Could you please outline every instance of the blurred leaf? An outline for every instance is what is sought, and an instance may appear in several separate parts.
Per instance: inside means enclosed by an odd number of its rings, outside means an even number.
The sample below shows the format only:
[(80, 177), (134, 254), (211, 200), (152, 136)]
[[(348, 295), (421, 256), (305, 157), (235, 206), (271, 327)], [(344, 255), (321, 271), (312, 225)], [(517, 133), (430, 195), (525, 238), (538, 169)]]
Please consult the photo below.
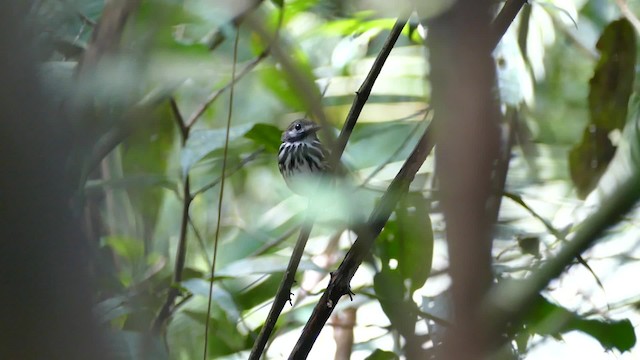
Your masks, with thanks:
[(268, 152), (275, 153), (278, 151), (281, 141), (281, 137), (282, 131), (274, 125), (262, 123), (258, 123), (253, 126), (244, 136), (249, 139), (254, 141), (257, 145), (263, 145)]
[(433, 246), (434, 240), (431, 222), (426, 205), (426, 200), (419, 194), (410, 194), (399, 203), (395, 212), (396, 218), (388, 221), (378, 239), (376, 248), (379, 252), (383, 270), (389, 268), (392, 260), (397, 261), (397, 269), (401, 279), (400, 283), (403, 284), (402, 293), (407, 293), (407, 297), (416, 290), (422, 287), (429, 276), (431, 269), (433, 254)]
[(112, 331), (107, 333), (106, 337), (109, 354), (106, 358), (121, 360), (145, 360), (152, 359), (157, 360), (170, 359), (163, 341), (160, 337), (147, 335), (149, 333), (144, 333), (129, 331)]
[(339, 19), (328, 22), (314, 30), (321, 34), (328, 35), (336, 35), (347, 36), (357, 34), (361, 34), (371, 30), (376, 30), (375, 34), (382, 30), (390, 30), (395, 23), (396, 19), (394, 18), (380, 18), (368, 20), (366, 19), (372, 15), (370, 11), (355, 13), (353, 18)]
[[(183, 176), (190, 170), (192, 166), (209, 154), (224, 147), (226, 134), (226, 128), (220, 128), (222, 129), (202, 130), (193, 131), (190, 136), (181, 154), (181, 161)], [(253, 124), (244, 124), (229, 128), (229, 139), (230, 143), (246, 134), (251, 128)]]
[(366, 360), (396, 360), (400, 357), (393, 352), (377, 349), (367, 357)]
[(246, 336), (240, 333), (235, 320), (229, 319), (226, 312), (219, 307), (214, 305), (217, 310), (213, 312), (213, 318), (207, 319), (207, 313), (187, 310), (182, 313), (201, 324), (203, 330), (205, 322), (209, 320), (209, 337), (207, 340), (210, 356), (213, 358), (225, 355), (236, 353), (242, 350), (248, 349), (248, 343), (245, 338)]
[[(239, 321), (240, 317), (240, 312), (230, 293), (226, 290), (215, 284), (212, 293), (212, 301), (226, 311), (232, 321)], [(202, 279), (197, 279), (193, 278), (182, 282), (181, 285), (190, 292), (195, 295), (209, 298), (210, 282)]]
[(571, 149), (569, 153), (569, 163), (571, 178), (577, 190), (579, 197), (584, 199), (595, 187), (615, 153), (615, 148), (608, 136), (608, 131), (600, 128), (595, 125), (590, 125), (584, 132), (582, 142)]
[(251, 283), (251, 286), (244, 286), (240, 292), (234, 295), (239, 307), (243, 309), (250, 309), (263, 303), (273, 298), (278, 288), (284, 273), (275, 272), (262, 280)]
[(107, 323), (115, 319), (128, 314), (134, 310), (128, 305), (127, 296), (116, 296), (104, 300), (95, 305), (93, 311), (99, 323)]
[(584, 131), (581, 143), (573, 147), (569, 154), (569, 162), (571, 177), (580, 197), (585, 198), (595, 187), (613, 157), (616, 149), (609, 138), (610, 132), (617, 129), (622, 131), (627, 119), (627, 114), (635, 73), (635, 63), (636, 55), (635, 36), (633, 28), (625, 19), (612, 22), (606, 27), (597, 44), (597, 48), (600, 52), (601, 56), (590, 84), (589, 100), (590, 122)]
[(415, 325), (417, 310), (417, 305), (413, 302), (411, 298), (407, 297), (403, 277), (399, 270), (384, 267), (381, 271), (374, 276), (374, 289), (384, 312), (391, 322), (394, 328), (398, 329), (401, 334), (413, 334)]
[(300, 111), (304, 108), (302, 99), (296, 91), (291, 87), (287, 77), (282, 70), (274, 66), (265, 66), (259, 71), (260, 78), (265, 87), (269, 90), (281, 101), (289, 108)]
[[(246, 276), (254, 274), (267, 274), (277, 272), (283, 272), (286, 268), (289, 260), (289, 256), (269, 255), (247, 258), (238, 260), (216, 271), (216, 276), (228, 276), (237, 277)], [(324, 272), (324, 270), (317, 266), (310, 260), (300, 262), (299, 270), (314, 270), (320, 272)]]
[(282, 8), (284, 3), (284, 0), (271, 0), (271, 2), (279, 8)]
[(596, 46), (601, 55), (595, 70), (594, 75), (590, 82), (589, 107), (592, 123), (605, 130), (610, 131), (616, 129), (622, 130), (626, 122), (629, 99), (632, 91), (635, 74), (636, 56), (635, 32), (631, 24), (625, 18), (613, 22), (606, 27)]
[(140, 261), (144, 255), (144, 246), (141, 240), (123, 236), (108, 236), (103, 240), (104, 244), (112, 248), (113, 251), (119, 256), (125, 259), (130, 263), (134, 263)]
[(621, 352), (629, 351), (636, 344), (636, 339), (634, 327), (628, 319), (622, 320), (604, 320), (586, 319), (562, 307), (552, 303), (539, 294), (525, 321), (525, 325), (529, 332), (541, 335), (549, 335), (557, 337), (564, 333), (575, 330), (580, 331), (589, 335), (599, 342), (605, 350), (615, 349)]
[[(410, 292), (412, 293), (423, 286), (429, 276), (431, 269), (433, 254), (434, 239), (431, 221), (426, 205), (426, 201), (421, 194), (409, 194), (405, 199), (401, 201), (396, 212), (398, 225), (397, 240), (399, 247), (398, 268), (404, 279), (410, 281)], [(409, 207), (413, 207), (414, 210), (408, 211)]]
[[(175, 127), (169, 107), (166, 103), (165, 105), (152, 108), (146, 116), (153, 117), (154, 121), (149, 121), (146, 126), (141, 127), (135, 131), (125, 140), (122, 157), (123, 176), (119, 179), (124, 179), (130, 176), (146, 176), (150, 175), (160, 177), (165, 175), (168, 161), (171, 157), (171, 152), (174, 148)], [(164, 194), (164, 189), (156, 186), (139, 186), (126, 188), (132, 206), (136, 211), (136, 219), (141, 233), (134, 234), (144, 239), (147, 244), (151, 241), (153, 231)]]
[(159, 186), (174, 191), (178, 190), (176, 182), (166, 176), (153, 174), (137, 174), (133, 175), (127, 175), (126, 177), (117, 179), (101, 180), (98, 179), (86, 181), (85, 190), (90, 191), (102, 191), (105, 189), (116, 189), (141, 188)]

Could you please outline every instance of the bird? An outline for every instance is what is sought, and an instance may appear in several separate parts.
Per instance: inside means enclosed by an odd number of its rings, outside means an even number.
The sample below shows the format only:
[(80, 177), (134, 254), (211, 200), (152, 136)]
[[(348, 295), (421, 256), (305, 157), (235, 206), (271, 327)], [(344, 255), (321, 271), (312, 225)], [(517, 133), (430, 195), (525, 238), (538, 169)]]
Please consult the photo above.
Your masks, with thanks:
[(289, 188), (295, 193), (308, 197), (309, 193), (314, 191), (313, 186), (317, 187), (320, 179), (328, 172), (328, 152), (320, 141), (317, 136), (317, 131), (322, 128), (311, 120), (304, 118), (295, 120), (290, 124), (282, 134), (281, 140), (282, 142), (278, 151), (278, 164), (279, 170)]

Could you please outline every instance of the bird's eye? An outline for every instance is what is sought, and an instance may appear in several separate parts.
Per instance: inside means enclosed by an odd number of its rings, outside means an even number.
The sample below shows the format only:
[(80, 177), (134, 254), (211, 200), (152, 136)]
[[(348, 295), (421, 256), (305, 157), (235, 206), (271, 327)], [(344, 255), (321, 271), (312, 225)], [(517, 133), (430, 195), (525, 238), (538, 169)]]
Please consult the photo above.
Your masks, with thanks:
[(301, 130), (302, 127), (300, 123), (296, 123), (298, 124), (295, 124), (294, 129), (298, 131)]

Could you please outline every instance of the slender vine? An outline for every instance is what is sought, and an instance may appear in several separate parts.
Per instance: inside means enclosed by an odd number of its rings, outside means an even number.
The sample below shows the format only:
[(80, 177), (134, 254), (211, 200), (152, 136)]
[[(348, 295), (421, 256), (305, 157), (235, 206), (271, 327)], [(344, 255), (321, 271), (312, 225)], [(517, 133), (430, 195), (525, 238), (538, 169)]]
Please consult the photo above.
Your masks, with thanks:
[(223, 158), (221, 175), (220, 180), (220, 189), (217, 209), (218, 213), (214, 242), (213, 258), (210, 270), (211, 276), (209, 286), (207, 313), (205, 324), (205, 332), (204, 343), (203, 360), (207, 359), (208, 342), (207, 341), (209, 335), (211, 308), (212, 303), (213, 287), (218, 249), (223, 199), (225, 184), (225, 175), (228, 156), (229, 138), (230, 126), (233, 113), (233, 105), (235, 89), (234, 83), (235, 83), (236, 70), (238, 47), (240, 30), (240, 26), (237, 26), (233, 52), (232, 76), (228, 107), (229, 107), (226, 126), (225, 143), (223, 153)]

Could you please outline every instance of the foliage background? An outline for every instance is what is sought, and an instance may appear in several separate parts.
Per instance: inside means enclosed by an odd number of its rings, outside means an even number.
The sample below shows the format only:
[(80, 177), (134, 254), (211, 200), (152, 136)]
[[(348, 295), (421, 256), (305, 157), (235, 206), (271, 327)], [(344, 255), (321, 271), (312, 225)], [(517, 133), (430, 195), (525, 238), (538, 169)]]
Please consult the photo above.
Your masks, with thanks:
[[(118, 51), (106, 57), (87, 76), (77, 77), (76, 67), (91, 39), (91, 32), (103, 14), (103, 0), (41, 0), (32, 7), (29, 20), (36, 30), (42, 80), (52, 102), (78, 111), (77, 146), (66, 166), (88, 180), (80, 183), (92, 274), (95, 278), (95, 314), (109, 334), (114, 358), (201, 358), (205, 339), (212, 358), (245, 358), (264, 319), (286, 264), (307, 201), (288, 190), (278, 174), (275, 158), (281, 128), (308, 112), (305, 98), (274, 57), (259, 55), (268, 46), (248, 20), (239, 27), (238, 49), (234, 55), (235, 17), (244, 15), (250, 2), (187, 0), (143, 1), (126, 23)], [(550, 257), (560, 244), (553, 230), (568, 231), (581, 220), (582, 201), (571, 177), (570, 150), (582, 141), (584, 130), (590, 124), (589, 85), (599, 58), (595, 44), (607, 25), (620, 17), (620, 1), (534, 1), (517, 18), (496, 51), (501, 101), (505, 108), (519, 108), (520, 130), (510, 163), (506, 189), (522, 202), (503, 200), (494, 243), (495, 270), (499, 277), (523, 277)], [(446, 247), (430, 156), (411, 187), (411, 194), (396, 212), (378, 240), (371, 263), (360, 268), (352, 285), (357, 297), (340, 303), (339, 312), (357, 309), (353, 358), (401, 353), (407, 339), (399, 324), (405, 321), (393, 308), (415, 308), (446, 319), (450, 317), (443, 305), (448, 285)], [(605, 239), (584, 256), (603, 285), (602, 289), (587, 268), (575, 265), (544, 292), (525, 329), (518, 329), (513, 351), (526, 358), (549, 358), (549, 352), (602, 354), (600, 358), (632, 358), (639, 296), (633, 280), (638, 268), (637, 215), (632, 213), (606, 235)], [(250, 13), (271, 32), (275, 32), (298, 69), (324, 93), (322, 106), (330, 122), (339, 128), (397, 13), (374, 2), (293, 0), (262, 2)], [(423, 43), (428, 30), (412, 17), (379, 77), (343, 157), (355, 178), (368, 184), (357, 193), (363, 213), (368, 214), (417, 141), (430, 100), (428, 50)], [(266, 357), (285, 357), (328, 279), (354, 238), (347, 234), (335, 239), (333, 247), (327, 247), (346, 214), (327, 214), (318, 221), (302, 263), (298, 282), (310, 295), (294, 294), (295, 307), (287, 307)], [(235, 61), (239, 74), (246, 65), (257, 65), (235, 84), (227, 168), (234, 172), (226, 180), (221, 213), (217, 213), (226, 121), (230, 110), (228, 87)], [(149, 329), (172, 287), (179, 289), (179, 304), (161, 337), (147, 338)], [(204, 339), (209, 290), (209, 277), (219, 214), (221, 218), (209, 337)], [(196, 119), (186, 142), (177, 125), (170, 97), (186, 121), (220, 89), (226, 89)], [(184, 224), (187, 253), (181, 282), (172, 284), (176, 253)], [(319, 359), (339, 345), (328, 326), (311, 355)], [(416, 332), (431, 334), (432, 345), (442, 331), (419, 316)], [(186, 175), (192, 197), (187, 224), (182, 217)], [(98, 156), (112, 137), (120, 140), (105, 157)], [(635, 2), (629, 4), (632, 13), (640, 10)], [(420, 16), (434, 16), (428, 8)], [(93, 158), (97, 167), (87, 172)], [(547, 219), (551, 228), (535, 217)], [(528, 17), (528, 33), (522, 30)]]

